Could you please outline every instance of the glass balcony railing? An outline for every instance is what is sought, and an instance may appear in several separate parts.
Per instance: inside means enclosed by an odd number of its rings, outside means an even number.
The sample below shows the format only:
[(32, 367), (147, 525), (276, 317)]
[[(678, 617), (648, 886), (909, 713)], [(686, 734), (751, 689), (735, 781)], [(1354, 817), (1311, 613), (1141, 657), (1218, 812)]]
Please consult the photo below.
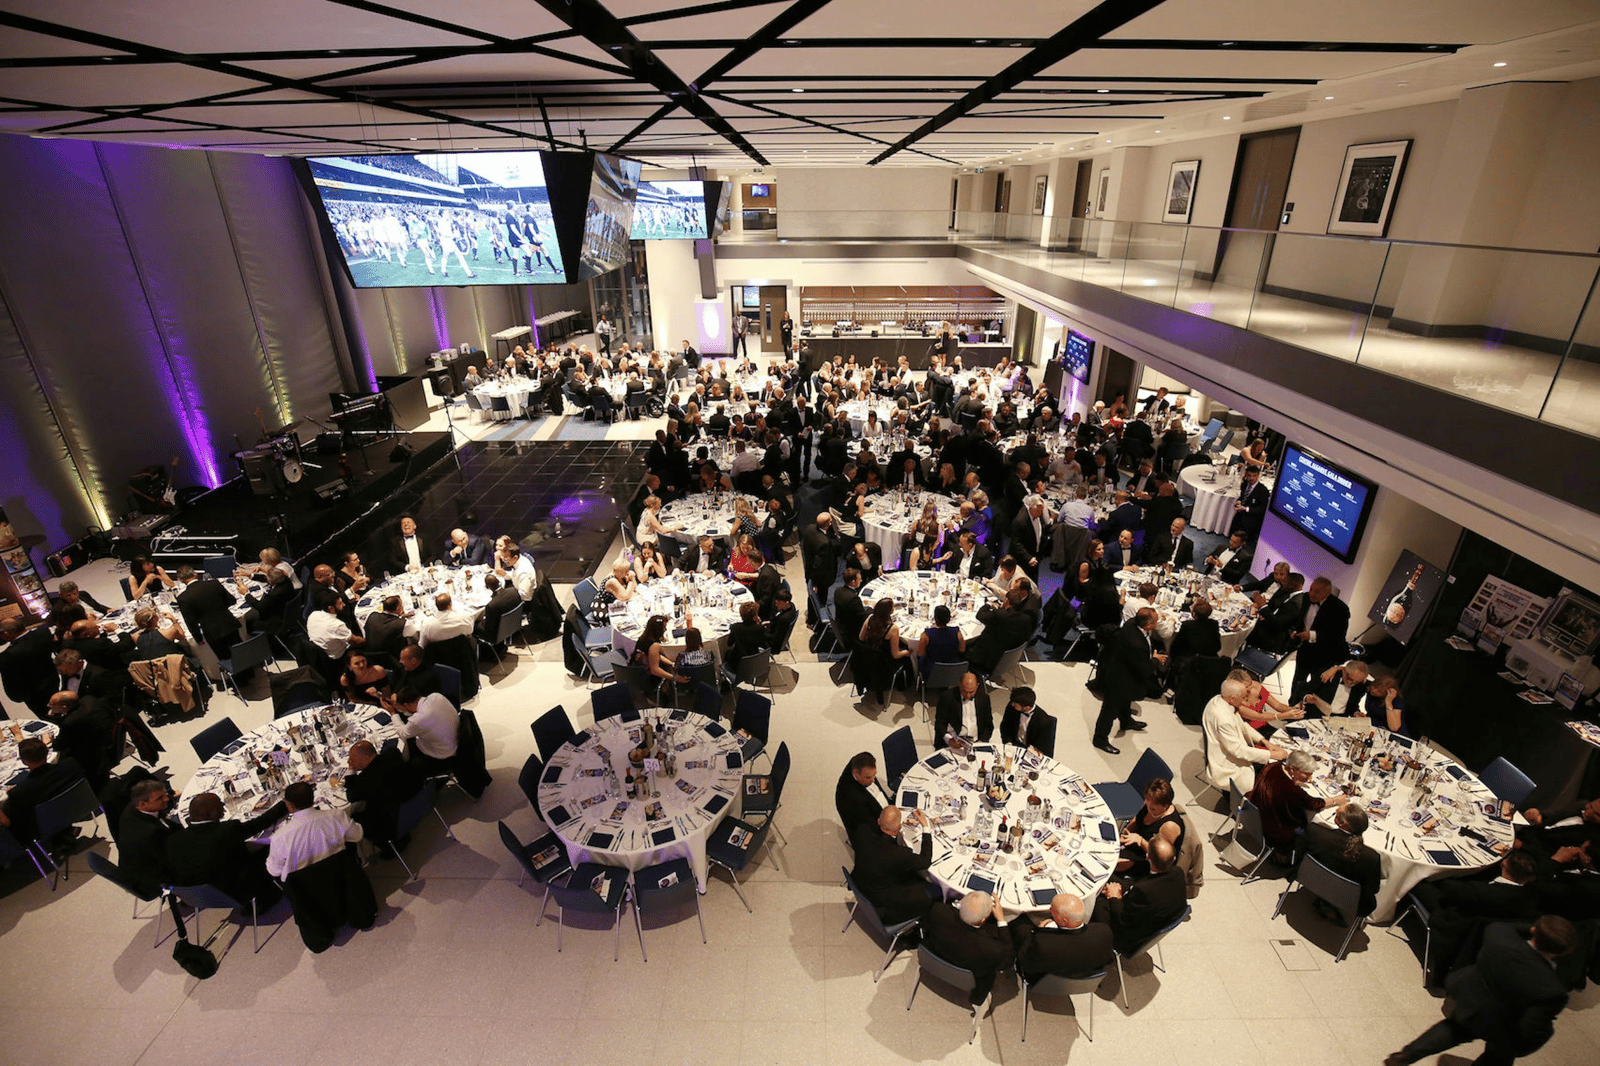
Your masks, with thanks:
[(780, 211), (777, 230), (723, 238), (732, 241), (948, 240), (1029, 266), (1256, 332), (1275, 339), (1592, 436), (1600, 436), (1600, 311), (1596, 295), (1600, 255), (1178, 225), (968, 212)]

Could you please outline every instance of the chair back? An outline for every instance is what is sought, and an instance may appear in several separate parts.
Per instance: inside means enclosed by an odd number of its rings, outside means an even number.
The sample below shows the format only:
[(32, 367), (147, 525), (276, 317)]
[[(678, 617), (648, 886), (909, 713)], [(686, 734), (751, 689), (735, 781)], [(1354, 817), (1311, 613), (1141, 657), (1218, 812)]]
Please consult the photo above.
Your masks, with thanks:
[(270, 638), (268, 634), (261, 633), (235, 645), (229, 657), (221, 662), (229, 674), (238, 674), (264, 665), (271, 659)]
[(924, 944), (918, 947), (919, 978), (932, 978), (963, 992), (972, 992), (976, 986), (976, 977), (972, 970), (957, 966), (936, 954)]
[(225, 555), (208, 557), (203, 561), (204, 572), (209, 576), (218, 580), (231, 580), (234, 576), (237, 564), (234, 554)]
[(584, 579), (575, 585), (573, 591), (574, 598), (582, 616), (587, 620), (593, 602), (598, 594), (598, 588), (592, 576)]
[(538, 798), (538, 788), (544, 769), (544, 764), (538, 753), (531, 753), (525, 761), (518, 777), (518, 785), (536, 813), (543, 817)]
[(1295, 878), (1303, 888), (1330, 904), (1352, 920), (1358, 916), (1361, 889), (1357, 883), (1332, 871), (1313, 856), (1307, 855), (1302, 861)]
[[(573, 911), (615, 917), (620, 909), (620, 896), (618, 907), (613, 907), (594, 890), (589, 883), (578, 885), (547, 882), (547, 887), (563, 911)], [(607, 872), (611, 878), (626, 878), (629, 871), (619, 868), (607, 868)]]
[(576, 735), (576, 731), (563, 707), (558, 705), (533, 722), (531, 726), (540, 757), (547, 762), (551, 759), (561, 746)]
[(884, 759), (884, 773), (892, 793), (898, 792), (899, 784), (904, 775), (918, 762), (918, 754), (915, 740), (909, 725), (901, 727), (885, 737), (882, 743), (882, 751)]
[(1170, 783), (1173, 779), (1173, 773), (1170, 767), (1153, 748), (1147, 748), (1136, 763), (1126, 782), (1131, 787), (1142, 797), (1145, 789), (1151, 781), (1158, 777), (1166, 778)]
[[(133, 882), (124, 875), (118, 866), (106, 857), (94, 851), (88, 851), (86, 855), (86, 860), (91, 871), (144, 902), (157, 898), (158, 894), (146, 894), (134, 886)], [(0, 859), (4, 859), (5, 853), (3, 847), (0, 847)], [(1, 865), (8, 865), (10, 860), (6, 859)], [(18, 856), (22, 853), (19, 847)], [(9, 831), (4, 834), (9, 837)]]
[(773, 653), (769, 651), (762, 651), (745, 655), (740, 661), (736, 674), (736, 684), (754, 684), (756, 680), (767, 676), (772, 662)]
[(679, 857), (653, 865), (635, 872), (634, 877), (635, 898), (638, 903), (648, 900), (653, 904), (670, 904), (676, 902), (693, 903), (698, 893), (697, 881), (687, 859)]
[(720, 720), (723, 702), (722, 695), (715, 685), (702, 682), (696, 684), (694, 691), (695, 695), (694, 712), (716, 721)]
[(56, 795), (38, 804), (33, 812), (37, 837), (40, 841), (49, 841), (64, 829), (78, 822), (104, 812), (93, 790), (86, 779), (80, 777), (75, 783)]
[(777, 655), (786, 652), (790, 641), (799, 621), (799, 614), (797, 612), (785, 621), (774, 627), (771, 632), (772, 655)]
[(509, 397), (497, 395), (490, 396), (491, 409), (495, 413), (500, 413), (511, 414), (511, 409)]
[(1248, 849), (1257, 850), (1265, 844), (1264, 828), (1260, 811), (1251, 801), (1243, 799), (1236, 809), (1239, 822), (1239, 831), (1245, 838), (1241, 841)]
[(471, 410), (482, 411), (483, 407), (481, 402), (473, 392), (469, 390), (464, 393), (466, 406)]
[(1046, 974), (1028, 984), (1028, 991), (1039, 995), (1067, 997), (1094, 993), (1107, 975), (1105, 969), (1096, 973), (1076, 978), (1053, 974)]
[(966, 662), (936, 662), (929, 665), (928, 672), (924, 675), (923, 684), (925, 690), (936, 691), (957, 687), (962, 677), (971, 669)]
[(1028, 643), (1024, 643), (1003, 652), (988, 677), (992, 681), (1008, 676), (1020, 665)]
[(691, 683), (701, 683), (714, 685), (717, 679), (716, 675), (717, 669), (714, 661), (687, 667), (683, 666), (681, 657), (676, 665), (678, 673), (682, 676), (689, 678)]
[(735, 709), (731, 724), (735, 731), (744, 730), (765, 743), (769, 736), (772, 701), (751, 690), (739, 690), (737, 695)]
[(457, 668), (439, 662), (431, 667), (438, 678), (440, 683), (440, 692), (449, 699), (452, 705), (459, 710), (462, 702), (461, 698), (462, 692), (461, 673)]
[(274, 718), (281, 718), (308, 708), (320, 706), (328, 702), (320, 687), (311, 681), (303, 681), (292, 686), (281, 699), (274, 702)]
[(183, 886), (172, 886), (167, 891), (181, 902), (197, 910), (213, 909), (240, 910), (244, 904), (227, 893), (210, 884)]
[(791, 766), (791, 756), (786, 742), (781, 742), (771, 764), (771, 775), (773, 782), (774, 807), (780, 797), (786, 782)]
[(522, 610), (511, 610), (503, 614), (500, 619), (497, 631), (494, 635), (493, 643), (498, 646), (507, 642), (516, 636), (520, 632), (524, 619)]
[(190, 744), (199, 760), (203, 763), (207, 761), (228, 745), (242, 736), (242, 732), (230, 717), (224, 718), (190, 738)]
[(396, 813), (394, 839), (402, 839), (411, 833), (434, 807), (437, 787), (433, 781), (429, 780), (409, 799), (403, 802)]
[(1535, 782), (1501, 755), (1490, 762), (1479, 775), (1483, 784), (1500, 799), (1520, 807), (1536, 788)]
[[(841, 867), (847, 889), (851, 892), (856, 902), (854, 916), (856, 921), (885, 938), (891, 937), (893, 931), (885, 926), (874, 904), (859, 888), (854, 881), (848, 869)], [(897, 929), (914, 924), (917, 920), (913, 919), (896, 927)]]
[(1121, 956), (1125, 959), (1130, 959), (1150, 950), (1166, 936), (1179, 927), (1188, 917), (1192, 910), (1192, 905), (1186, 904), (1184, 910), (1175, 920), (1153, 934), (1145, 941), (1127, 953)]
[[(635, 711), (637, 707), (631, 685), (627, 683), (614, 683), (595, 690), (590, 694), (592, 714), (596, 723), (619, 715), (627, 711)], [(630, 679), (624, 678), (624, 682)]]

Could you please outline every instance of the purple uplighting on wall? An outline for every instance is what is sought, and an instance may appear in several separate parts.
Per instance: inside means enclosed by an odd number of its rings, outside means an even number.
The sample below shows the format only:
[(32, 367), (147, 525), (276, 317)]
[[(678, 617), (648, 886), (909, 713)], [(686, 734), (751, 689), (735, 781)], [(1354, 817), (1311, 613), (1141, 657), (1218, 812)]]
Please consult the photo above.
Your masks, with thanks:
[(430, 308), (436, 332), (437, 350), (444, 350), (452, 347), (450, 341), (447, 317), (441, 295), (441, 291), (437, 286), (429, 289)]

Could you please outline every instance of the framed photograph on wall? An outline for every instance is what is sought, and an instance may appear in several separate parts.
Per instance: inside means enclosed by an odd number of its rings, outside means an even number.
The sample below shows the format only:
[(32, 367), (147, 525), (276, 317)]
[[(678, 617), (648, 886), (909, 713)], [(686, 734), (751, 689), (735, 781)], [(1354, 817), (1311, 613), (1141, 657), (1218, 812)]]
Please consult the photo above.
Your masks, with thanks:
[(1035, 177), (1032, 213), (1036, 215), (1044, 215), (1047, 187), (1047, 176), (1041, 175)]
[(1109, 168), (1101, 170), (1098, 183), (1098, 189), (1095, 202), (1095, 212), (1097, 216), (1103, 217), (1106, 210), (1109, 191), (1109, 185), (1111, 176)]
[(1327, 233), (1381, 237), (1385, 235), (1402, 177), (1411, 139), (1387, 142), (1352, 145), (1347, 148), (1328, 227)]
[(1176, 161), (1171, 164), (1163, 221), (1167, 223), (1188, 224), (1191, 220), (1196, 183), (1200, 160)]

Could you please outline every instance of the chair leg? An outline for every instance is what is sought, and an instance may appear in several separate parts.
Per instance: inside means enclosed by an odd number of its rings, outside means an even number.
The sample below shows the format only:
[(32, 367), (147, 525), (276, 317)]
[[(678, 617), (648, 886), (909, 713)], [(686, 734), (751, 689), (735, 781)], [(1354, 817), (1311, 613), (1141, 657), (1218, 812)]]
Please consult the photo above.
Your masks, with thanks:
[(1021, 1042), (1025, 1042), (1029, 1016), (1029, 1007), (1028, 984), (1025, 978), (1022, 983), (1023, 1014), (1021, 1032)]
[(396, 857), (402, 864), (403, 868), (405, 868), (408, 875), (408, 881), (416, 881), (416, 874), (413, 872), (404, 858), (403, 854), (396, 848)]
[(253, 953), (259, 953), (260, 949), (259, 934), (259, 917), (258, 908), (256, 900), (252, 898), (251, 903)]
[(857, 907), (859, 906), (859, 900), (855, 900), (850, 906), (846, 922), (841, 929), (841, 935), (847, 930), (854, 919)]
[(912, 989), (906, 1005), (906, 1011), (910, 1010), (920, 984), (920, 967), (919, 965), (914, 975)]
[(558, 953), (562, 953), (563, 947), (564, 923), (564, 910), (558, 902)]
[[(1095, 994), (1091, 992), (1088, 996), (1088, 1019), (1089, 1025), (1086, 1029), (1080, 1022), (1079, 1028), (1091, 1043), (1093, 1039), (1092, 1034), (1094, 1003), (1096, 998)], [(1074, 1006), (1074, 1011), (1076, 1015), (1076, 1009)]]
[(1255, 858), (1254, 864), (1247, 873), (1246, 878), (1241, 885), (1247, 885), (1262, 879), (1259, 875), (1259, 871), (1271, 854), (1270, 848), (1264, 846), (1262, 853)]
[(896, 953), (897, 943), (906, 930), (903, 930), (894, 934), (886, 951), (884, 959), (874, 977), (874, 982), (877, 983)]
[(1121, 965), (1122, 961), (1120, 954), (1114, 955), (1119, 978), (1119, 984), (1125, 1010), (1129, 1009), (1129, 1004), (1125, 974)]
[(1164, 964), (1164, 954), (1160, 943), (1155, 944), (1155, 954), (1152, 958), (1152, 964), (1158, 972), (1165, 973)]
[(1351, 925), (1335, 959), (1336, 963), (1343, 960), (1348, 950), (1349, 945), (1356, 932), (1366, 924), (1366, 919), (1358, 917)]
[(632, 908), (635, 919), (636, 928), (641, 948), (641, 954), (644, 962), (649, 962), (642, 931), (642, 921), (641, 910), (636, 899)]
[[(614, 963), (620, 960), (620, 937), (621, 915), (621, 906), (614, 916)], [(622, 905), (626, 906), (626, 900), (624, 900)]]
[(1280, 894), (1276, 907), (1270, 920), (1276, 920), (1282, 913), (1287, 898), (1294, 887), (1292, 880)]
[[(444, 819), (435, 806), (433, 812), (440, 822), (448, 837), (453, 840), (456, 840), (450, 825)], [(452, 782), (454, 782), (454, 778), (452, 777)], [(457, 782), (459, 788), (459, 783)]]
[(542, 900), (538, 918), (536, 921), (536, 928), (540, 927), (545, 916), (551, 892), (551, 887), (547, 885), (545, 894)]

